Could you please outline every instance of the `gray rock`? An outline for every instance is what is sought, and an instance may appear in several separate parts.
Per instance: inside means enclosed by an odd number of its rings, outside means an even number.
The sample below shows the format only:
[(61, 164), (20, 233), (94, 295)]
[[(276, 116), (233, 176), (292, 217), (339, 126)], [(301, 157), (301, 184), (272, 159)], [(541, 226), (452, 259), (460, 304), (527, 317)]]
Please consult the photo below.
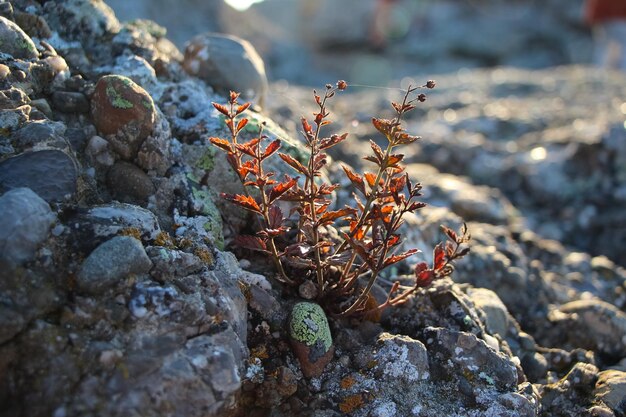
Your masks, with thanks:
[(263, 61), (252, 45), (248, 42), (234, 36), (212, 33), (206, 33), (193, 38), (186, 47), (183, 67), (190, 74), (196, 76), (205, 81), (223, 95), (227, 95), (229, 91), (240, 92), (245, 101), (253, 101), (262, 105), (268, 89), (268, 85)]
[(85, 155), (91, 164), (96, 167), (111, 167), (115, 162), (115, 158), (111, 149), (109, 142), (100, 136), (92, 136), (87, 145), (85, 151)]
[(613, 370), (607, 370), (599, 373), (599, 376), (595, 387), (594, 394), (595, 400), (600, 401), (607, 405), (617, 416), (622, 416), (626, 415), (626, 373), (624, 372)]
[(29, 97), (21, 90), (14, 87), (10, 87), (9, 89), (0, 91), (0, 110), (10, 109), (14, 109), (23, 105), (29, 104), (31, 101)]
[(84, 94), (77, 92), (55, 91), (52, 95), (52, 103), (56, 109), (64, 113), (77, 114), (75, 113), (83, 114), (89, 112), (89, 103)]
[(407, 336), (395, 335), (388, 333), (383, 333), (377, 338), (376, 352), (374, 356), (376, 363), (373, 370), (380, 379), (399, 379), (409, 383), (428, 380), (430, 376), (428, 360), (428, 353), (424, 344)]
[(58, 32), (67, 40), (84, 42), (88, 45), (98, 43), (98, 39), (109, 33), (116, 33), (120, 30), (120, 25), (111, 8), (105, 4), (103, 0), (69, 0), (67, 1), (57, 1), (49, 2), (44, 5), (44, 15), (50, 28)]
[(67, 222), (72, 231), (71, 237), (74, 248), (86, 256), (97, 246), (107, 240), (121, 233), (136, 230), (142, 240), (155, 240), (162, 231), (155, 215), (150, 211), (134, 205), (119, 203), (112, 203), (105, 205), (94, 206), (88, 209), (79, 211)]
[(12, 132), (18, 129), (30, 120), (30, 114), (32, 109), (30, 105), (24, 105), (14, 109), (0, 110), (0, 128), (1, 128), (8, 132)]
[(433, 354), (452, 378), (458, 378), (460, 383), (464, 383), (464, 375), (472, 375), (474, 382), (489, 386), (494, 386), (501, 390), (511, 390), (517, 386), (518, 375), (515, 364), (501, 352), (496, 352), (483, 341), (472, 334), (453, 331), (446, 329), (429, 327), (423, 332), (430, 357)]
[(12, 139), (13, 144), (19, 149), (24, 149), (31, 148), (37, 145), (44, 145), (48, 147), (53, 147), (59, 149), (63, 149), (68, 146), (63, 136), (66, 131), (66, 127), (62, 122), (41, 121), (28, 123), (13, 134)]
[(150, 196), (154, 194), (155, 188), (150, 178), (145, 174), (143, 170), (132, 164), (124, 161), (118, 161), (109, 170), (107, 176), (107, 184), (112, 196), (122, 202), (145, 204)]
[(601, 354), (616, 358), (626, 357), (626, 314), (610, 304), (597, 300), (578, 300), (566, 304), (551, 312), (548, 317), (552, 325), (547, 332), (546, 338), (556, 346), (566, 346), (593, 350)]
[(0, 163), (0, 192), (20, 187), (30, 188), (48, 202), (58, 202), (63, 201), (68, 197), (73, 197), (77, 189), (77, 170), (75, 162), (65, 153), (57, 150), (43, 150), (22, 154), (8, 159)]
[(34, 43), (30, 38), (18, 25), (4, 17), (0, 16), (0, 51), (11, 55), (15, 58), (22, 59), (34, 59), (38, 57), (38, 53)]
[(138, 274), (147, 273), (153, 264), (148, 257), (140, 241), (131, 237), (119, 236), (111, 239), (97, 247), (84, 261), (77, 276), (77, 285), (80, 290), (89, 294), (97, 294), (103, 292), (131, 274)]
[(507, 311), (506, 307), (497, 295), (493, 291), (483, 288), (472, 288), (468, 290), (468, 295), (476, 307), (483, 311), (486, 316), (486, 321), (485, 325), (490, 334), (496, 334), (500, 336), (504, 339), (507, 335), (511, 326), (513, 325), (514, 320)]
[(45, 201), (29, 188), (16, 188), (3, 194), (0, 198), (0, 212), (4, 214), (0, 218), (0, 258), (10, 264), (17, 265), (32, 259), (37, 249), (46, 238), (49, 230), (56, 218)]

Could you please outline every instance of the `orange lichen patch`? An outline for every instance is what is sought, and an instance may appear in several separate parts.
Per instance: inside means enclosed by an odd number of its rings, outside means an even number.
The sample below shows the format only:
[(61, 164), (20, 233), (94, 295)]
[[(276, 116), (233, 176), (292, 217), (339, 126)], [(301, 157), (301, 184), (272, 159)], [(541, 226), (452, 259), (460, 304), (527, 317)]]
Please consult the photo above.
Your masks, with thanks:
[(141, 232), (138, 228), (132, 227), (127, 227), (129, 228), (122, 229), (119, 233), (119, 235), (124, 236), (129, 236), (141, 241)]
[(240, 280), (236, 282), (238, 283), (236, 284), (240, 287), (239, 288), (246, 299), (247, 302), (249, 303), (251, 299), (251, 295), (250, 286), (244, 282)]
[(355, 378), (350, 375), (345, 377), (340, 381), (340, 387), (345, 390), (346, 390), (352, 387), (356, 382)]
[(174, 244), (171, 237), (170, 236), (167, 232), (160, 232), (157, 236), (154, 242), (155, 245), (160, 246), (167, 247), (169, 248), (174, 247)]
[(208, 250), (204, 248), (197, 248), (194, 252), (195, 255), (202, 261), (206, 264), (211, 266), (214, 262), (214, 258), (212, 253)]
[(250, 355), (253, 358), (266, 359), (270, 358), (268, 353), (267, 348), (264, 344), (260, 346), (256, 347), (251, 350)]
[(339, 410), (345, 414), (349, 414), (364, 406), (365, 402), (361, 394), (354, 394), (346, 397), (344, 399), (339, 405)]

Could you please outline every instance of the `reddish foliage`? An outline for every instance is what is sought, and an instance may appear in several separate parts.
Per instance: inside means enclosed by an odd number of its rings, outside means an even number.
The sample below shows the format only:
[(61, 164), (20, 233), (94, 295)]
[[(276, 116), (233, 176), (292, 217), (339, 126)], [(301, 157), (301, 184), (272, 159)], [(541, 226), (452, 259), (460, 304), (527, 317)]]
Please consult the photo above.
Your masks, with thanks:
[[(239, 141), (238, 135), (248, 122), (246, 118), (237, 119), (250, 105), (237, 103), (239, 94), (231, 92), (228, 105), (213, 103), (214, 107), (226, 117), (226, 125), (232, 134), (230, 140), (210, 137), (210, 143), (227, 153), (227, 159), (245, 186), (257, 190), (260, 197), (255, 199), (250, 193), (222, 196), (235, 204), (258, 215), (262, 221), (256, 236), (238, 236), (235, 241), (240, 247), (269, 254), (277, 269), (279, 281), (295, 286), (307, 279), (313, 279), (318, 287), (319, 298), (332, 313), (347, 315), (359, 314), (368, 318), (380, 317), (380, 310), (388, 306), (400, 304), (421, 288), (451, 273), (453, 261), (467, 254), (469, 237), (465, 225), (458, 233), (444, 226), (443, 231), (449, 241), (434, 248), (432, 267), (422, 261), (415, 266), (415, 286), (401, 287), (398, 282), (394, 283), (385, 302), (379, 306), (369, 292), (381, 271), (418, 253), (417, 249), (396, 253), (402, 240), (399, 231), (405, 213), (412, 213), (425, 205), (416, 198), (421, 196), (421, 185), (412, 183), (401, 164), (405, 155), (392, 152), (398, 147), (413, 143), (420, 138), (404, 132), (401, 121), (404, 114), (414, 109), (416, 104), (425, 100), (425, 94), (413, 94), (420, 88), (434, 88), (433, 80), (420, 87), (409, 87), (401, 103), (391, 103), (396, 115), (393, 119), (372, 118), (373, 126), (388, 140), (386, 150), (370, 140), (372, 154), (363, 157), (377, 166), (375, 172), (356, 173), (350, 167), (342, 165), (345, 174), (364, 200), (354, 193), (354, 206), (329, 211), (332, 203), (328, 197), (340, 186), (322, 181), (322, 169), (328, 162), (328, 156), (323, 152), (347, 139), (347, 133), (321, 137), (321, 129), (330, 123), (327, 102), (337, 92), (347, 89), (346, 81), (338, 81), (335, 87), (327, 84), (324, 94), (313, 93), (318, 108), (311, 122), (301, 117), (302, 132), (309, 156), (305, 162), (279, 151), (282, 142), (277, 138), (262, 149), (263, 129), (261, 124), (258, 136), (245, 141)], [(277, 153), (285, 164), (304, 177), (302, 182), (287, 175), (283, 181), (272, 180), (274, 173), (263, 169), (263, 162)], [(288, 239), (289, 221), (278, 206), (278, 201), (291, 202), (290, 216), (297, 213), (295, 241)], [(342, 232), (336, 229), (342, 222), (349, 227)], [(367, 285), (361, 286), (359, 277), (368, 277)]]

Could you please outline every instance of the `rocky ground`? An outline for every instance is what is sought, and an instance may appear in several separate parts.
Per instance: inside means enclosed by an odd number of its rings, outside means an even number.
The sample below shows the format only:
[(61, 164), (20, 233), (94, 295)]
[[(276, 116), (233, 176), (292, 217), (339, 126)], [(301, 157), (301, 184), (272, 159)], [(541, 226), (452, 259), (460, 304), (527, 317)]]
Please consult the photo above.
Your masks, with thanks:
[[(255, 103), (246, 135), (252, 135), (263, 121), (269, 138), (280, 138), (296, 157), (300, 149), (294, 121), (311, 110), (310, 90), (267, 83), (262, 62), (249, 43), (217, 35), (196, 37), (184, 53), (165, 37), (165, 29), (148, 20), (123, 23), (99, 0), (0, 2), (0, 389), (0, 416), (432, 416), (626, 416), (626, 217), (621, 207), (626, 199), (626, 76), (580, 67), (564, 67), (538, 71), (507, 68), (466, 70), (436, 77), (438, 87), (408, 120), (409, 131), (423, 136), (409, 156), (408, 173), (424, 184), (427, 206), (405, 224), (406, 246), (422, 248), (425, 260), (440, 237), (439, 224), (457, 226), (466, 220), (472, 234), (471, 253), (458, 263), (452, 280), (441, 280), (377, 322), (330, 319), (329, 362), (320, 377), (306, 378), (290, 344), (298, 336), (289, 331), (290, 312), (299, 297), (278, 284), (260, 260), (233, 256), (232, 236), (246, 226), (248, 219), (215, 196), (238, 189), (235, 176), (206, 140), (227, 133), (211, 101), (225, 102), (224, 92), (236, 87)], [(365, 140), (376, 137), (369, 123), (371, 115), (385, 115), (389, 99), (397, 100), (400, 91), (350, 88), (331, 104), (336, 130), (351, 132), (350, 137), (333, 157), (359, 168)], [(383, 288), (410, 268), (408, 262), (380, 280)], [(327, 176), (345, 184), (333, 163)], [(328, 331), (314, 335), (326, 344)]]

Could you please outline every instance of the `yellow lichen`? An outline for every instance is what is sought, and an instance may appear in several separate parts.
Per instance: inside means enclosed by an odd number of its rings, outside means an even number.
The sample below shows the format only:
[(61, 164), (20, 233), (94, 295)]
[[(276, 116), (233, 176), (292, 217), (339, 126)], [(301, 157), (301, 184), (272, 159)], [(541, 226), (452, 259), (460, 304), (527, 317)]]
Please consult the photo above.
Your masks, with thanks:
[(194, 254), (203, 262), (208, 265), (213, 265), (214, 261), (215, 261), (212, 253), (208, 250), (204, 248), (198, 248), (194, 250)]
[(267, 348), (265, 345), (261, 345), (252, 349), (251, 350), (250, 354), (251, 358), (267, 359), (269, 358), (269, 354), (268, 353)]
[(138, 228), (134, 227), (127, 227), (129, 228), (122, 229), (119, 233), (119, 235), (124, 236), (129, 236), (141, 241), (141, 232)]
[(170, 235), (166, 232), (161, 231), (157, 236), (154, 242), (155, 246), (161, 246), (169, 248), (173, 248), (174, 247), (174, 243)]

